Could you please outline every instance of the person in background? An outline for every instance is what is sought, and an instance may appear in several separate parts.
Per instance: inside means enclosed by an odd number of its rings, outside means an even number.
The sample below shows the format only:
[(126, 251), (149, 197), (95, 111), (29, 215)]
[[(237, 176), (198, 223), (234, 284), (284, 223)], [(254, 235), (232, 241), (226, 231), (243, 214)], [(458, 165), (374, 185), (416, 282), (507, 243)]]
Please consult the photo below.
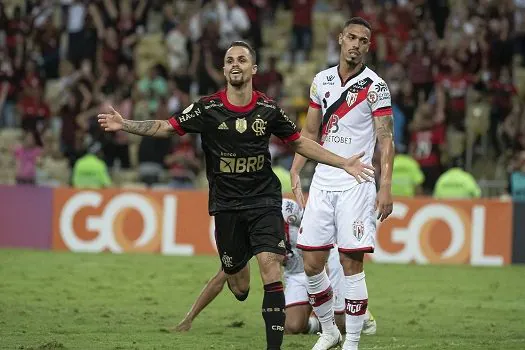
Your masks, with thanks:
[(417, 161), (409, 155), (405, 154), (397, 154), (394, 159), (392, 181), (392, 195), (399, 197), (413, 197), (417, 195), (422, 195), (423, 193), (422, 185), (425, 179), (425, 177)]
[(42, 153), (41, 143), (38, 135), (36, 131), (26, 131), (23, 135), (22, 144), (14, 148), (13, 152), (16, 163), (16, 183), (23, 185), (25, 184), (34, 186), (36, 178), (36, 171), (38, 160)]
[(522, 151), (517, 154), (513, 160), (510, 165), (510, 171), (509, 186), (508, 191), (511, 196), (514, 202), (525, 202), (525, 151)]
[(181, 136), (176, 144), (173, 148), (172, 152), (165, 157), (164, 162), (170, 169), (171, 178), (170, 187), (179, 189), (186, 188), (194, 188), (194, 182), (193, 182), (201, 168), (201, 163), (198, 157), (193, 137), (189, 134)]
[(450, 169), (445, 172), (438, 178), (434, 191), (434, 198), (439, 199), (468, 199), (479, 198), (481, 195), (481, 190), (474, 177), (469, 173), (460, 168), (455, 167)]
[(110, 187), (112, 183), (108, 171), (107, 165), (102, 159), (101, 144), (97, 142), (88, 147), (86, 154), (77, 160), (74, 166), (72, 176), (72, 186), (76, 188), (90, 188), (97, 189)]

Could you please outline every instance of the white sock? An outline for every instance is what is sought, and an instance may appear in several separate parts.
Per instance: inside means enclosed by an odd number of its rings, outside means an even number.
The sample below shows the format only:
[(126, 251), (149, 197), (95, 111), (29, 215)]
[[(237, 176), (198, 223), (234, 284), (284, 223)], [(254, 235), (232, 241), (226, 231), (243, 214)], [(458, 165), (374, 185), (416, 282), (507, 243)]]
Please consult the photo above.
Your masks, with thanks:
[(316, 334), (321, 331), (321, 328), (319, 320), (314, 316), (310, 316), (308, 322), (308, 334)]
[(357, 348), (362, 330), (368, 303), (368, 297), (364, 271), (357, 274), (349, 276), (345, 276), (345, 292), (346, 314), (345, 322), (346, 326), (346, 336), (345, 345)]
[(364, 319), (364, 323), (365, 322), (370, 320), (370, 313), (368, 309), (369, 308), (367, 308)]
[(333, 292), (326, 270), (323, 270), (320, 274), (312, 276), (307, 276), (308, 283), (307, 288), (310, 303), (320, 323), (323, 332), (330, 332), (337, 328), (335, 322), (333, 306)]

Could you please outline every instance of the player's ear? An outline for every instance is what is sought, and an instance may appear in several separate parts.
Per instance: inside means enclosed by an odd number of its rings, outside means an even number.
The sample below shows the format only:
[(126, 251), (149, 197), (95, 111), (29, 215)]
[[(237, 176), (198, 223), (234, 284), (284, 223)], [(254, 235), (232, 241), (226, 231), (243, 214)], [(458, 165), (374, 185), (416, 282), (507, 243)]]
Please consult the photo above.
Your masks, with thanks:
[(343, 35), (342, 33), (339, 33), (338, 40), (339, 45), (342, 45)]
[(227, 77), (227, 75), (225, 66), (223, 66), (223, 74), (226, 79)]
[(258, 67), (255, 63), (252, 67), (252, 74), (256, 74), (258, 69)]

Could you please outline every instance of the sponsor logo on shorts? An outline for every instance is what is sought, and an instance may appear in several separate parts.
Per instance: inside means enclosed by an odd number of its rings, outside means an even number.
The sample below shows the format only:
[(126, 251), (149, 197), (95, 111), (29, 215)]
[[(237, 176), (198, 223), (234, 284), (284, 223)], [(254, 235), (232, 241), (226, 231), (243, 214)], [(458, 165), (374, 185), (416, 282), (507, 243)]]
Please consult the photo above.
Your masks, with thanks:
[(284, 241), (285, 240), (281, 240), (278, 245), (278, 247), (283, 248), (285, 249), (286, 247)]
[(224, 267), (229, 268), (233, 267), (233, 261), (232, 257), (228, 256), (226, 253), (223, 253), (223, 255), (221, 259), (222, 263), (223, 263)]
[(356, 238), (360, 241), (362, 238), (364, 234), (364, 226), (363, 222), (359, 220), (355, 220), (353, 226), (353, 233)]

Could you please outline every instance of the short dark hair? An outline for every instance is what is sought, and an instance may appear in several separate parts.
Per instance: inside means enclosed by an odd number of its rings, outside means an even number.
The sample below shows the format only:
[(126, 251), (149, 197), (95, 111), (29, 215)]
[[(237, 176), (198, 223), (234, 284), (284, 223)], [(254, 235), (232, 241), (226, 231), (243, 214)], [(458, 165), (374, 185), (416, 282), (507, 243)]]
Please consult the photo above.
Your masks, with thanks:
[(235, 41), (233, 42), (232, 42), (228, 49), (232, 48), (233, 47), (243, 47), (247, 49), (252, 57), (252, 60), (255, 65), (256, 61), (256, 53), (255, 51), (250, 44), (244, 41)]
[(364, 26), (370, 30), (371, 32), (372, 30), (372, 28), (369, 22), (364, 19), (365, 18), (359, 17), (353, 17), (345, 22), (343, 29), (349, 26), (350, 25), (355, 24)]

